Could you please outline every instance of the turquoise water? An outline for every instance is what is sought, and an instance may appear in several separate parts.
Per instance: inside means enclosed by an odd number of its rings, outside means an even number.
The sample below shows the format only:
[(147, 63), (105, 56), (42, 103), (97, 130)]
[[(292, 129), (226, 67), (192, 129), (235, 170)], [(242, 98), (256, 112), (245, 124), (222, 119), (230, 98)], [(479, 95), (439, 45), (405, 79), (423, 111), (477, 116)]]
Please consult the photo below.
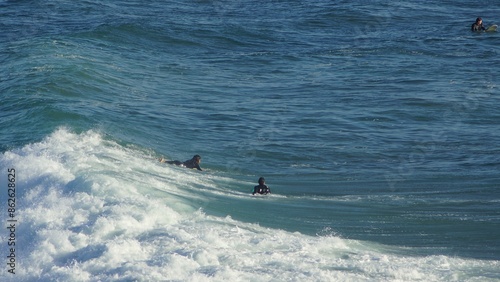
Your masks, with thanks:
[[(68, 1), (0, 1), (0, 150), (2, 219), (8, 227), (8, 168), (16, 170), (16, 274), (9, 273), (8, 265), (0, 276), (13, 281), (162, 281), (288, 281), (498, 281), (500, 221), (499, 172), (500, 116), (497, 77), (500, 34), (469, 32), (473, 19), (482, 15), (485, 25), (498, 24), (498, 9), (473, 10), (468, 2), (321, 1), (178, 1), (171, 3), (160, 1), (87, 1), (75, 3)], [(202, 155), (201, 172), (158, 163), (157, 158), (188, 160), (195, 154)], [(269, 196), (250, 196), (259, 176), (264, 176), (273, 193)], [(7, 263), (9, 233), (4, 228), (0, 250)]]

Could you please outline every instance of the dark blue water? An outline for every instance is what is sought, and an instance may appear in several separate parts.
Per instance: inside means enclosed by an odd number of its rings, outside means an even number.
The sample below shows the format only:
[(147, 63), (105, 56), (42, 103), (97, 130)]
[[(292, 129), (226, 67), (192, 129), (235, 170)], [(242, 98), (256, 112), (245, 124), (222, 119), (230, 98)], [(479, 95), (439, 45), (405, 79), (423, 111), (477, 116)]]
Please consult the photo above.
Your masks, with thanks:
[[(472, 11), (469, 2), (411, 2), (317, 1), (219, 1), (133, 2), (0, 1), (0, 143), (1, 185), (7, 190), (7, 168), (17, 171), (18, 230), (17, 275), (3, 270), (2, 277), (27, 281), (44, 280), (238, 280), (245, 281), (292, 280), (333, 281), (344, 280), (455, 281), (498, 280), (500, 221), (499, 172), (500, 115), (497, 79), (499, 33), (470, 33), (470, 25), (480, 15), (486, 26), (497, 23), (498, 9)], [(157, 158), (186, 160), (200, 153), (203, 173), (157, 163)], [(273, 193), (263, 198), (249, 195), (260, 176), (264, 176)], [(1, 210), (6, 225), (7, 205)], [(5, 238), (1, 254), (9, 250)], [(1, 193), (2, 202), (7, 202), (8, 193)]]

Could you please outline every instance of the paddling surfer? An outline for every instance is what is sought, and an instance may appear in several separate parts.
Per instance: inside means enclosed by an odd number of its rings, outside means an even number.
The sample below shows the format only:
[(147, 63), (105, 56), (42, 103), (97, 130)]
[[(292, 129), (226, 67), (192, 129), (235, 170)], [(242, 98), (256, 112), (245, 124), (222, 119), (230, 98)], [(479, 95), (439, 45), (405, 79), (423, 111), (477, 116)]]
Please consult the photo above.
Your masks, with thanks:
[(175, 165), (193, 169), (194, 168), (199, 169), (197, 170), (202, 171), (201, 167), (200, 166), (201, 160), (201, 156), (197, 155), (194, 155), (193, 158), (184, 162), (178, 161), (180, 160), (169, 161), (165, 160), (162, 156), (159, 161), (162, 163), (174, 164)]

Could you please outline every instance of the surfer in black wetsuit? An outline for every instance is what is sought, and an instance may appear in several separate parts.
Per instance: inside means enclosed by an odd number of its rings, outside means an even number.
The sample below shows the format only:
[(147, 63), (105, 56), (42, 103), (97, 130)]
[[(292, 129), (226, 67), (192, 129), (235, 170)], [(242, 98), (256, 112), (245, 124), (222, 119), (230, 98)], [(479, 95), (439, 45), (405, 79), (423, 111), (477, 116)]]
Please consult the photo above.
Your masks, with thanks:
[(183, 162), (176, 160), (172, 161), (168, 161), (163, 158), (160, 158), (159, 162), (164, 163), (173, 164), (178, 166), (182, 166), (188, 168), (195, 168), (199, 170), (200, 171), (202, 171), (201, 166), (200, 168), (201, 156), (197, 155), (196, 154), (193, 158), (184, 162)]
[(259, 185), (254, 187), (254, 190), (252, 194), (253, 195), (257, 194), (255, 193), (262, 194), (270, 194), (271, 192), (270, 188), (266, 185), (265, 184), (265, 179), (262, 177), (260, 177), (258, 181)]
[(482, 22), (482, 18), (478, 17), (476, 20), (476, 21), (471, 27), (471, 31), (483, 31), (487, 29), (483, 26)]

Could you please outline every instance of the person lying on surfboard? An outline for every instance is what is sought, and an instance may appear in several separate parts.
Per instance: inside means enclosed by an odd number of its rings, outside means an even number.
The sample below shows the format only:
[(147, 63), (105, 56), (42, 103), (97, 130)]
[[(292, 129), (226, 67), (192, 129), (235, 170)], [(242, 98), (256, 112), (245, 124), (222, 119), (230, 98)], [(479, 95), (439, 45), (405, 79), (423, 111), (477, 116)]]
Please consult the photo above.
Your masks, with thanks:
[(184, 162), (178, 161), (180, 160), (168, 161), (163, 158), (163, 157), (158, 160), (162, 163), (164, 163), (173, 164), (178, 166), (182, 166), (184, 167), (193, 169), (194, 168), (199, 169), (197, 170), (202, 171), (201, 166), (200, 168), (201, 156), (197, 155), (194, 155), (193, 158)]
[(471, 26), (471, 31), (485, 31), (486, 29), (483, 25), (482, 20), (483, 19), (479, 17), (475, 20), (477, 21)]
[(252, 194), (253, 195), (257, 194), (255, 193), (262, 194), (270, 194), (271, 192), (271, 191), (267, 185), (265, 185), (265, 179), (262, 177), (260, 177), (258, 181), (259, 185), (254, 187), (254, 190)]

